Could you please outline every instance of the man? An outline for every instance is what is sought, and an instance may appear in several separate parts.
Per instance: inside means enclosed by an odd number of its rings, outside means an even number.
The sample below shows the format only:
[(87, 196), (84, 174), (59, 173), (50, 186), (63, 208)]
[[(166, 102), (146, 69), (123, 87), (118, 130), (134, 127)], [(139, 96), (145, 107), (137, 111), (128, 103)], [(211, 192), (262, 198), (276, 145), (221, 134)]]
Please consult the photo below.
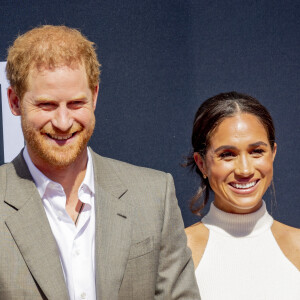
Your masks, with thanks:
[(99, 63), (92, 43), (76, 30), (61, 26), (42, 26), (19, 36), (9, 50), (6, 69), (9, 82), (8, 97), (11, 110), (14, 115), (20, 115), (26, 146), (14, 161), (0, 168), (0, 299), (139, 299), (200, 299), (195, 281), (190, 251), (187, 247), (181, 215), (177, 204), (171, 176), (160, 172), (134, 166), (96, 155), (87, 145), (95, 126), (94, 111), (96, 107), (99, 83)]

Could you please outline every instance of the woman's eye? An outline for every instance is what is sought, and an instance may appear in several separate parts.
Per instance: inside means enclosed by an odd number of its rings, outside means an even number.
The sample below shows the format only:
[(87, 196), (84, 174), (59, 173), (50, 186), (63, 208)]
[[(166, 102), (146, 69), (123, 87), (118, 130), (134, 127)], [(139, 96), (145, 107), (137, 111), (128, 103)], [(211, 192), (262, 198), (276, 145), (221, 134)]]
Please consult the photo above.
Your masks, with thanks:
[(232, 152), (228, 151), (227, 152), (223, 152), (219, 155), (220, 157), (220, 158), (224, 159), (228, 158), (232, 158), (236, 155)]
[(265, 151), (265, 150), (259, 148), (252, 150), (251, 154), (252, 153), (254, 155), (258, 156), (259, 154), (259, 156), (263, 154)]

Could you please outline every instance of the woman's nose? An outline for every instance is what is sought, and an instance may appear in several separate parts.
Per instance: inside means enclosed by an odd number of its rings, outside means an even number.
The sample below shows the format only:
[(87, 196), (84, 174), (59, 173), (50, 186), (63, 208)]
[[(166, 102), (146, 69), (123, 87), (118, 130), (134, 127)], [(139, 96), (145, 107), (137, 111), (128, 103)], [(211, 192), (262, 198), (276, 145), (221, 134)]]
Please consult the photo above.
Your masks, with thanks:
[(254, 172), (254, 168), (252, 159), (246, 154), (247, 155), (242, 155), (238, 158), (237, 163), (235, 170), (235, 172), (238, 176), (247, 177), (253, 174)]

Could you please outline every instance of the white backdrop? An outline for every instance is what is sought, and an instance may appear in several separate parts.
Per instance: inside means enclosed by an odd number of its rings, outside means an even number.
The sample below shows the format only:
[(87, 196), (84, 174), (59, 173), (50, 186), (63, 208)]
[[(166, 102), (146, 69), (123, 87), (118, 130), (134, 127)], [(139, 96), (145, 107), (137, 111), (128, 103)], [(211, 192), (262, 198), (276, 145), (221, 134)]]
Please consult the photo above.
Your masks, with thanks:
[(9, 85), (7, 79), (6, 81), (5, 68), (6, 62), (0, 62), (0, 80), (1, 88), (2, 110), (3, 132), (4, 162), (10, 162), (20, 151), (24, 145), (24, 140), (22, 132), (21, 127), (20, 117), (17, 117), (12, 114), (9, 107), (7, 97), (7, 89)]

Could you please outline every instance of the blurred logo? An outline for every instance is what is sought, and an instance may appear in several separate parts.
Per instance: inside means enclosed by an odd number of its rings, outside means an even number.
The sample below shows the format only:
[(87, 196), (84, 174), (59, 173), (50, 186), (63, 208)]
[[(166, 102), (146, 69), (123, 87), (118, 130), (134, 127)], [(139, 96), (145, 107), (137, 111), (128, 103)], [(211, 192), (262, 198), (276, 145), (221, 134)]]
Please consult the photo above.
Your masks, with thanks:
[(6, 162), (10, 162), (20, 151), (24, 146), (24, 140), (21, 127), (21, 123), (20, 118), (13, 115), (10, 110), (7, 97), (7, 89), (9, 84), (6, 78), (5, 69), (6, 62), (0, 62), (0, 88), (1, 92), (0, 97), (0, 155), (0, 163)]

